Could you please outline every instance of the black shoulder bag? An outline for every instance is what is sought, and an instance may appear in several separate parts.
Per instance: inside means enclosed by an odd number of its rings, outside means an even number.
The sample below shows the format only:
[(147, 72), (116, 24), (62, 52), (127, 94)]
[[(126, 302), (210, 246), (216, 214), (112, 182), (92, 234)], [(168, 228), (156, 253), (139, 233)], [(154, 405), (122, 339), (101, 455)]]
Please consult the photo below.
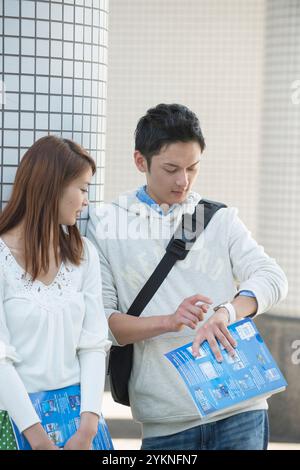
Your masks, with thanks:
[[(165, 254), (156, 268), (148, 280), (134, 300), (127, 313), (128, 315), (132, 315), (138, 317), (152, 298), (176, 262), (176, 261), (185, 259), (192, 245), (206, 227), (213, 216), (220, 209), (227, 206), (221, 203), (202, 199), (197, 205), (193, 214), (184, 214), (181, 223), (177, 228), (168, 245)], [(133, 356), (133, 344), (129, 344), (124, 346), (112, 346), (110, 353), (108, 371), (110, 382), (111, 391), (114, 401), (123, 405), (130, 406), (128, 387), (128, 383), (131, 375)], [(187, 231), (192, 234), (192, 238), (189, 239), (186, 235)], [(204, 210), (204, 216), (200, 212)]]

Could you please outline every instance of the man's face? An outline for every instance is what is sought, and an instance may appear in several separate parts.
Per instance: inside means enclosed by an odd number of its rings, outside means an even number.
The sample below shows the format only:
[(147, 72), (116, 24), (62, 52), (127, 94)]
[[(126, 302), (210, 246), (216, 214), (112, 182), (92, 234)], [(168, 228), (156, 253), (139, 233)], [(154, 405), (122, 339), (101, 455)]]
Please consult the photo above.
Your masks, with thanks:
[(187, 197), (190, 192), (199, 172), (199, 165), (201, 153), (201, 149), (198, 142), (191, 141), (189, 142), (177, 142), (162, 148), (159, 154), (152, 157), (150, 172), (148, 169), (146, 160), (137, 150), (135, 153), (135, 161), (139, 170), (146, 173), (147, 185), (147, 192), (159, 205), (164, 204), (170, 205), (183, 202)]

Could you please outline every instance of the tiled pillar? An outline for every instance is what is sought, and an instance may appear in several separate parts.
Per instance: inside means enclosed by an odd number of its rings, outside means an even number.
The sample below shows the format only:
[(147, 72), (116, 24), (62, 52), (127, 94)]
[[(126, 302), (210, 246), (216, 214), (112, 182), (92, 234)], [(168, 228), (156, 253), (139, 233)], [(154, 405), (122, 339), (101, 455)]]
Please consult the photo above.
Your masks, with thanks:
[[(1, 53), (0, 68), (2, 84), (1, 131), (1, 200), (2, 206), (8, 200), (17, 167), (22, 156), (35, 140), (50, 133), (72, 139), (83, 145), (95, 159), (97, 164), (97, 172), (90, 190), (90, 201), (98, 201), (102, 199), (104, 168), (106, 98), (107, 52), (108, 0), (52, 0), (48, 1), (26, 0), (0, 0), (0, 49)], [(84, 221), (80, 227), (84, 231)]]
[(286, 300), (273, 309), (271, 313), (296, 317), (300, 317), (299, 295), (300, 279), (300, 195), (299, 187), (300, 181), (300, 4), (299, 0), (267, 0), (266, 5), (265, 48), (265, 78), (263, 98), (262, 146), (260, 176), (259, 213), (259, 239), (283, 267), (289, 280), (289, 294)]

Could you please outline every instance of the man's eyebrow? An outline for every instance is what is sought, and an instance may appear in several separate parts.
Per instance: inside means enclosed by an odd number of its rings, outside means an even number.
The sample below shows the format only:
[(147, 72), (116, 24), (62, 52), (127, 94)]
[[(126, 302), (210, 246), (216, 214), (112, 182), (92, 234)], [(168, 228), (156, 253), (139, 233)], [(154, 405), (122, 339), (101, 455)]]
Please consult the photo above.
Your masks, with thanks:
[[(164, 162), (164, 165), (173, 166), (171, 167), (179, 168), (179, 167), (178, 165), (166, 162), (165, 164)], [(200, 160), (199, 160), (193, 164), (189, 167), (187, 168), (190, 168), (194, 166), (200, 162)]]

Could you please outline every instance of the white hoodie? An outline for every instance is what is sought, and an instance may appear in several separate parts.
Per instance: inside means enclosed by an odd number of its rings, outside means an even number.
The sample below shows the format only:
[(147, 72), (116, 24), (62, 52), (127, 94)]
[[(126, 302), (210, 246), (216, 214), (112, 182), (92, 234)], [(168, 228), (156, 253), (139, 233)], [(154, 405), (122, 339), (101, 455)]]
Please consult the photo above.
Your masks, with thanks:
[[(172, 314), (184, 299), (198, 293), (210, 297), (214, 302), (207, 314), (204, 321), (213, 314), (213, 307), (225, 301), (231, 301), (240, 290), (250, 290), (255, 294), (258, 304), (257, 314), (267, 311), (284, 298), (287, 293), (287, 278), (274, 259), (270, 258), (256, 242), (238, 216), (236, 208), (222, 208), (214, 216), (205, 230), (198, 238), (185, 260), (177, 262), (154, 296), (142, 312), (141, 317)], [(184, 203), (177, 205), (169, 214), (162, 216), (146, 204), (139, 201), (135, 191), (123, 194), (114, 203), (91, 209), (87, 236), (97, 246), (101, 264), (103, 288), (103, 300), (107, 318), (115, 311), (125, 313), (164, 255), (166, 247), (183, 213), (192, 213), (201, 196), (192, 192)], [(131, 407), (134, 419), (143, 425), (143, 437), (150, 437), (173, 434), (195, 426), (224, 418), (240, 412), (267, 408), (267, 401), (260, 400), (239, 410), (208, 419), (201, 419), (191, 397), (175, 369), (164, 356), (167, 351), (193, 340), (196, 331), (185, 327), (181, 331), (163, 334), (134, 344), (134, 358), (129, 390)]]

